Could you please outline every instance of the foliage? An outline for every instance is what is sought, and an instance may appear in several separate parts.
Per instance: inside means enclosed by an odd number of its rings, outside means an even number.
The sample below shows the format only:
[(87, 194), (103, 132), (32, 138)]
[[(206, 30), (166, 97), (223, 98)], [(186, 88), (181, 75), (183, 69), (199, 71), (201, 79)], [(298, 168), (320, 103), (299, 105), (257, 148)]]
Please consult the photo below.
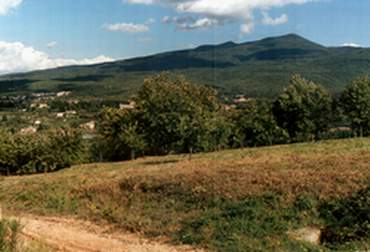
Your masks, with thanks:
[(292, 78), (291, 83), (276, 100), (273, 107), (273, 112), (277, 121), (279, 126), (288, 131), (292, 141), (305, 141), (313, 139), (321, 132), (327, 128), (330, 121), (331, 111), (331, 98), (328, 92), (321, 87), (308, 80), (302, 78), (298, 75), (294, 75)]
[(194, 152), (215, 150), (226, 144), (228, 131), (225, 120), (221, 113), (221, 105), (218, 100), (215, 91), (206, 87), (192, 84), (180, 77), (172, 80), (168, 74), (161, 74), (145, 81), (136, 98), (137, 108), (139, 115), (139, 124), (145, 135), (148, 144), (149, 152), (153, 154), (159, 154), (168, 153), (172, 151), (179, 152)]
[(84, 151), (81, 134), (72, 129), (61, 129), (41, 134), (30, 134), (26, 135), (22, 134), (13, 134), (5, 132), (0, 132), (0, 173), (5, 174), (16, 174), (33, 173), (53, 171), (69, 167), (82, 161)]
[(9, 221), (4, 219), (0, 219), (0, 251), (5, 252), (15, 252), (17, 251), (19, 240), (18, 242), (18, 237), (20, 230), (20, 226), (18, 222), (16, 221)]
[(113, 109), (112, 107), (104, 110), (100, 113), (98, 118), (99, 123), (98, 132), (100, 136), (97, 143), (97, 150), (102, 157), (107, 160), (116, 160), (133, 159), (138, 155), (143, 154), (146, 144), (144, 137), (138, 130), (138, 123), (135, 117), (136, 115), (134, 111)]
[(355, 80), (346, 87), (342, 94), (340, 98), (340, 103), (345, 115), (349, 118), (356, 133), (360, 136), (369, 135), (370, 131), (370, 82), (368, 76), (364, 76)]
[(148, 154), (189, 153), (214, 150), (226, 147), (230, 131), (230, 126), (223, 112), (215, 91), (206, 87), (191, 84), (181, 77), (172, 79), (168, 74), (164, 73), (146, 80), (135, 98), (135, 108), (130, 110), (106, 109), (99, 115), (99, 140), (100, 148), (104, 148), (103, 155), (107, 160), (120, 160), (133, 158), (138, 154)]
[(323, 241), (333, 245), (341, 244), (355, 240), (359, 240), (369, 238), (370, 230), (370, 185), (368, 187), (356, 193), (350, 197), (337, 199), (327, 202), (321, 206), (320, 210), (322, 217), (326, 222), (326, 227), (323, 233)]
[(285, 131), (278, 126), (272, 114), (270, 106), (264, 102), (259, 102), (255, 100), (249, 100), (242, 109), (230, 112), (232, 119), (233, 129), (232, 142), (232, 146), (237, 147), (249, 146), (252, 147), (284, 143), (288, 141), (289, 137)]
[[(200, 207), (204, 209), (195, 217), (188, 218), (183, 221), (181, 229), (175, 236), (180, 241), (187, 244), (199, 244), (213, 251), (249, 251), (253, 252), (272, 251), (325, 251), (325, 248), (306, 243), (302, 243), (289, 238), (287, 234), (291, 229), (304, 224), (302, 217), (304, 212), (300, 210), (293, 204), (289, 204), (283, 203), (282, 198), (276, 195), (266, 193), (262, 195), (248, 197), (242, 200), (235, 202), (223, 199), (202, 202)], [(305, 214), (308, 219), (315, 217)]]

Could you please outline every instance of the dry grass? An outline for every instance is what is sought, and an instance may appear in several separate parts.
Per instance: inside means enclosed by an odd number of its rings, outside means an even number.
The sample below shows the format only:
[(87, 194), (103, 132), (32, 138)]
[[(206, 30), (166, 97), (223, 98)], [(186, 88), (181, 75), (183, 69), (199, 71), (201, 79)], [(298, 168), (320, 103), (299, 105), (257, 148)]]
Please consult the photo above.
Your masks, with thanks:
[(251, 149), (231, 150), (213, 153), (195, 155), (190, 162), (186, 156), (151, 157), (129, 162), (84, 165), (55, 173), (20, 177), (0, 178), (0, 203), (9, 211), (25, 211), (33, 213), (71, 214), (97, 221), (104, 220), (131, 231), (144, 233), (148, 235), (170, 235), (179, 231), (184, 221), (204, 214), (204, 202), (215, 199), (221, 199), (233, 202), (241, 202), (247, 198), (269, 194), (278, 195), (287, 204), (293, 203), (298, 197), (306, 196), (325, 201), (330, 198), (345, 197), (369, 185), (370, 181), (370, 139), (354, 139)]
[[(60, 194), (67, 194), (71, 195), (77, 192), (93, 190), (102, 191), (119, 191), (123, 188), (129, 191), (142, 191), (151, 185), (162, 185), (163, 188), (178, 185), (195, 193), (216, 197), (224, 197), (236, 200), (252, 195), (274, 192), (286, 195), (287, 200), (303, 194), (314, 195), (321, 198), (344, 196), (367, 186), (370, 180), (370, 139), (356, 139), (352, 140), (329, 141), (313, 144), (301, 144), (252, 149), (232, 150), (213, 153), (195, 155), (190, 162), (186, 156), (174, 156), (145, 158), (129, 162), (82, 165), (71, 169), (53, 173), (30, 176), (1, 178), (0, 193), (0, 199), (5, 206), (11, 202), (16, 208), (25, 192), (30, 192), (30, 198), (41, 200), (51, 191)], [(22, 204), (27, 203), (34, 205), (26, 200)]]

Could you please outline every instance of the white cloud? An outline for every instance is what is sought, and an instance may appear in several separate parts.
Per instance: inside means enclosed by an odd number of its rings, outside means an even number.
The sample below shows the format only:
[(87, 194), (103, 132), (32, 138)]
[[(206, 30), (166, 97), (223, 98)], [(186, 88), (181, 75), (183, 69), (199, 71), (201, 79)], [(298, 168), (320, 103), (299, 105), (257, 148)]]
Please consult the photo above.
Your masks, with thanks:
[(251, 33), (254, 29), (254, 24), (253, 22), (249, 22), (249, 23), (242, 24), (240, 28), (241, 35), (242, 34), (246, 34)]
[(46, 44), (47, 49), (48, 48), (51, 49), (57, 46), (58, 42), (57, 44), (57, 41), (52, 41)]
[(59, 58), (52, 58), (47, 54), (43, 52), (37, 50), (31, 47), (26, 46), (20, 42), (9, 43), (9, 42), (0, 41), (0, 74), (10, 73), (17, 72), (22, 72), (34, 70), (38, 70), (59, 67), (71, 65), (83, 65), (94, 64), (113, 61), (113, 59), (102, 55), (92, 59), (80, 59), (82, 60)]
[(153, 18), (149, 18), (145, 23), (146, 25), (150, 25), (155, 23), (157, 21)]
[(0, 0), (0, 15), (5, 15), (10, 11), (13, 9), (17, 8), (22, 2), (22, 0)]
[(340, 46), (345, 47), (351, 47), (358, 48), (363, 47), (361, 45), (354, 43), (345, 43)]
[(106, 26), (106, 29), (109, 31), (115, 31), (131, 33), (142, 33), (150, 31), (148, 25), (144, 24), (123, 23), (117, 23), (115, 24), (110, 24)]
[[(197, 20), (204, 18), (222, 20), (218, 23), (226, 23), (225, 20), (232, 21), (242, 21), (241, 29), (241, 33), (247, 33), (252, 31), (254, 26), (254, 19), (253, 14), (255, 10), (259, 10), (266, 11), (275, 7), (282, 7), (286, 5), (297, 4), (304, 4), (310, 2), (319, 1), (317, 0), (121, 0), (126, 3), (151, 5), (152, 4), (165, 6), (173, 8), (179, 13), (186, 13), (200, 16)], [(280, 23), (286, 20), (287, 16), (284, 15), (277, 20), (272, 19), (267, 22), (269, 23)], [(199, 28), (204, 27), (199, 24)]]
[(185, 30), (192, 30), (196, 29), (213, 27), (218, 25), (222, 23), (220, 21), (219, 19), (211, 18), (204, 17), (204, 18), (195, 19), (189, 16), (179, 18), (177, 17), (169, 17), (167, 16), (162, 19), (162, 23), (169, 24), (175, 24), (178, 29)]
[(262, 12), (263, 17), (262, 22), (265, 25), (269, 25), (274, 26), (284, 24), (288, 22), (288, 16), (285, 14), (284, 14), (279, 17), (274, 19), (275, 18), (270, 17), (268, 13), (264, 11), (265, 12)]

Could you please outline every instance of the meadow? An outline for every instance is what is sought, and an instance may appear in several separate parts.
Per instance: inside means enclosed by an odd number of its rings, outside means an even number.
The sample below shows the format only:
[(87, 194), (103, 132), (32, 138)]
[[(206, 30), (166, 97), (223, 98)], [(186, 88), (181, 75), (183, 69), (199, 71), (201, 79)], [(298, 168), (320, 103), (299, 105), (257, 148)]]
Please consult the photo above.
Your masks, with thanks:
[[(70, 216), (99, 223), (111, 223), (118, 229), (142, 234), (148, 237), (168, 237), (170, 242), (176, 244), (188, 244), (214, 251), (351, 251), (370, 249), (369, 233), (370, 195), (369, 189), (370, 183), (370, 138), (352, 139), (256, 148), (250, 148), (192, 155), (191, 161), (188, 155), (175, 155), (163, 157), (146, 157), (133, 161), (114, 163), (98, 163), (78, 166), (52, 173), (27, 176), (0, 177), (0, 201), (5, 213), (11, 214), (22, 213), (51, 216)], [(318, 228), (322, 234), (320, 244), (312, 244), (293, 239), (290, 232), (307, 227)]]

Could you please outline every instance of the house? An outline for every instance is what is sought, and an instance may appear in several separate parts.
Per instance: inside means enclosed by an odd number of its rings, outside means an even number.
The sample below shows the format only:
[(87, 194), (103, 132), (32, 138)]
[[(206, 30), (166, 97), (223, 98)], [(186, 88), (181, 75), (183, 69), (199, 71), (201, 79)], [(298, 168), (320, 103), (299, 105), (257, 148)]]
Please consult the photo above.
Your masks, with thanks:
[(72, 116), (77, 115), (77, 111), (73, 110), (69, 110), (71, 111), (62, 112), (58, 112), (56, 115), (57, 118), (62, 118)]
[(69, 96), (73, 93), (70, 91), (63, 91), (56, 93), (57, 98), (58, 97), (62, 97)]
[(47, 103), (42, 103), (36, 104), (38, 103), (32, 103), (30, 106), (30, 108), (46, 109), (49, 107)]
[(80, 125), (80, 129), (81, 128), (88, 130), (93, 131), (96, 129), (96, 123), (95, 121), (91, 121), (89, 122), (88, 122), (84, 124)]
[(26, 135), (30, 134), (34, 134), (37, 133), (37, 128), (33, 126), (29, 126), (29, 127), (24, 128), (20, 130), (20, 133)]
[(234, 104), (239, 104), (244, 103), (248, 101), (248, 97), (247, 99), (244, 95), (238, 95), (233, 101)]
[(121, 110), (131, 110), (135, 108), (136, 106), (136, 102), (132, 101), (131, 101), (127, 104), (120, 104), (119, 107)]
[(237, 106), (235, 104), (229, 105), (225, 105), (227, 104), (223, 105), (223, 106), (225, 110), (225, 111), (229, 111), (236, 108)]
[(73, 110), (69, 110), (71, 111), (67, 111), (65, 112), (66, 116), (68, 116), (77, 115), (77, 111)]

